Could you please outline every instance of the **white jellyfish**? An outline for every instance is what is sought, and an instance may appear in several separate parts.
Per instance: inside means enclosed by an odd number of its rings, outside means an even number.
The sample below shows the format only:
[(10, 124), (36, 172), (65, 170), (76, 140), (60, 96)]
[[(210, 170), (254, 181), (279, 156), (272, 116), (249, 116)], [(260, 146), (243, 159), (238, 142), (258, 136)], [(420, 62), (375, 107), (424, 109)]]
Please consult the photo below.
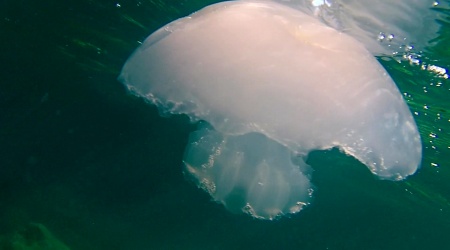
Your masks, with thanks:
[(172, 22), (149, 36), (126, 62), (119, 78), (132, 92), (149, 100), (164, 114), (187, 114), (193, 122), (202, 121), (199, 129), (191, 134), (184, 156), (185, 172), (217, 201), (233, 212), (245, 212), (257, 218), (270, 219), (298, 212), (310, 202), (312, 192), (308, 167), (303, 158), (312, 150), (336, 147), (365, 164), (372, 173), (384, 179), (400, 180), (416, 171), (421, 162), (422, 148), (417, 126), (395, 83), (364, 45), (348, 35), (326, 25), (317, 18), (298, 9), (270, 1), (232, 1), (211, 5), (188, 17)]

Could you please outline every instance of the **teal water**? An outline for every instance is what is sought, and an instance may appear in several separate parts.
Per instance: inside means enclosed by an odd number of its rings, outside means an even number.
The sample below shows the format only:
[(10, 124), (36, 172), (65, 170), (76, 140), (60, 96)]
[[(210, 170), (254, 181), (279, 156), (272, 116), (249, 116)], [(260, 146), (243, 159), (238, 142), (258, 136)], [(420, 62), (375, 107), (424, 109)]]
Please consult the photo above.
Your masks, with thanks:
[[(415, 175), (402, 182), (379, 181), (359, 162), (334, 150), (312, 152), (307, 162), (314, 168), (313, 182), (316, 187), (313, 203), (297, 215), (272, 222), (255, 220), (248, 216), (231, 214), (183, 177), (181, 159), (189, 134), (194, 128), (184, 116), (165, 118), (159, 116), (156, 108), (129, 94), (116, 79), (122, 65), (139, 43), (153, 31), (167, 23), (217, 1), (195, 0), (118, 1), (82, 0), (55, 1), (5, 0), (0, 3), (0, 61), (2, 76), (0, 83), (0, 249), (63, 249), (60, 245), (46, 246), (44, 233), (30, 229), (30, 223), (38, 223), (45, 226), (53, 235), (71, 249), (448, 249), (450, 241), (450, 82), (438, 74), (415, 65), (386, 58), (379, 58), (400, 88), (416, 118), (424, 146), (422, 167)], [(450, 69), (450, 10), (438, 9), (442, 26), (434, 45), (422, 52), (422, 62)]]

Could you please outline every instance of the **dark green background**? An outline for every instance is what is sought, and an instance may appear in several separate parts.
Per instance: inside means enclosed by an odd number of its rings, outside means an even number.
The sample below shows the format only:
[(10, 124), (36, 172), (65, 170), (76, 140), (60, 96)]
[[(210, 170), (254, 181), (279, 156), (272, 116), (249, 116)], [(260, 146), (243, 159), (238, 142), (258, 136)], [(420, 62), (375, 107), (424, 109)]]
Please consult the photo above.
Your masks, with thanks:
[[(73, 249), (449, 249), (450, 242), (450, 81), (406, 62), (399, 63), (388, 58), (379, 58), (406, 97), (418, 123), (424, 147), (423, 167), (413, 176), (402, 182), (379, 181), (359, 162), (334, 150), (313, 152), (307, 161), (315, 169), (312, 180), (316, 188), (313, 204), (297, 215), (275, 221), (259, 221), (244, 215), (232, 215), (221, 206), (210, 201), (210, 197), (183, 177), (181, 161), (188, 135), (195, 127), (183, 116), (163, 118), (158, 115), (156, 108), (129, 94), (116, 79), (121, 67), (132, 51), (152, 32), (167, 23), (217, 1), (209, 0), (123, 1), (117, 6), (117, 1), (97, 0), (49, 0), (45, 1), (19, 0), (2, 0), (0, 6), (0, 248), (10, 247), (15, 234), (32, 222), (42, 223), (58, 238)], [(421, 55), (424, 62), (450, 69), (450, 10), (440, 9), (435, 12), (442, 16), (440, 36)]]

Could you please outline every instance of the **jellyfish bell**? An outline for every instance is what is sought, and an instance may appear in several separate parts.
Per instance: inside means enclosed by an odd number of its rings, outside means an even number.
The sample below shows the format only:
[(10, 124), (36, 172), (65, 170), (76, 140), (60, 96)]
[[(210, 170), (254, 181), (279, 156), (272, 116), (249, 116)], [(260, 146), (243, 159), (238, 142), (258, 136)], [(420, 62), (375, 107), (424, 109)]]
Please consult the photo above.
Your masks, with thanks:
[(337, 147), (365, 164), (373, 174), (385, 179), (400, 180), (414, 173), (420, 164), (422, 148), (416, 124), (396, 85), (370, 52), (357, 40), (326, 25), (318, 19), (296, 9), (270, 1), (231, 1), (212, 5), (192, 15), (169, 24), (150, 35), (126, 62), (119, 78), (134, 93), (147, 99), (157, 106), (162, 114), (187, 114), (193, 122), (206, 121), (199, 129), (191, 134), (184, 156), (185, 172), (203, 189), (232, 212), (243, 212), (262, 219), (271, 219), (298, 212), (311, 201), (312, 188), (307, 164), (300, 158), (292, 159), (293, 155), (306, 155), (313, 150)]

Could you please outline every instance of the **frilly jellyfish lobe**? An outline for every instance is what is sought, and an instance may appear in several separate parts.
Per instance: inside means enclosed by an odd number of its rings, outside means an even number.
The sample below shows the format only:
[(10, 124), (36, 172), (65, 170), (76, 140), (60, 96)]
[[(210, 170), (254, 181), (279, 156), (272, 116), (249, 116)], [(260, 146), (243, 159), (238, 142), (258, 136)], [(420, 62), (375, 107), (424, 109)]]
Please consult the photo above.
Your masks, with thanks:
[(187, 173), (218, 202), (222, 203), (231, 211), (244, 211), (258, 218), (271, 219), (281, 215), (298, 212), (310, 200), (311, 184), (304, 173), (307, 166), (300, 156), (292, 160), (295, 155), (306, 156), (311, 150), (338, 147), (367, 165), (372, 173), (386, 179), (400, 180), (415, 172), (421, 161), (421, 143), (415, 122), (397, 87), (383, 68), (362, 44), (347, 35), (326, 26), (315, 18), (294, 9), (273, 2), (241, 1), (220, 3), (210, 6), (190, 16), (176, 21), (162, 28), (147, 38), (141, 47), (137, 49), (124, 66), (120, 78), (132, 91), (155, 104), (163, 114), (187, 114), (194, 121), (203, 120), (210, 124), (192, 134), (184, 156)]
[(190, 144), (186, 150), (184, 160), (188, 174), (194, 176), (200, 187), (212, 195), (214, 199), (224, 204), (229, 211), (236, 212), (244, 212), (258, 218), (272, 219), (281, 214), (297, 213), (309, 201), (311, 193), (310, 183), (307, 177), (299, 171), (299, 167), (306, 168), (306, 163), (300, 162), (301, 166), (295, 165), (291, 160), (291, 153), (288, 148), (270, 139), (260, 133), (249, 133), (238, 136), (226, 136), (210, 128), (202, 128), (190, 135)]

